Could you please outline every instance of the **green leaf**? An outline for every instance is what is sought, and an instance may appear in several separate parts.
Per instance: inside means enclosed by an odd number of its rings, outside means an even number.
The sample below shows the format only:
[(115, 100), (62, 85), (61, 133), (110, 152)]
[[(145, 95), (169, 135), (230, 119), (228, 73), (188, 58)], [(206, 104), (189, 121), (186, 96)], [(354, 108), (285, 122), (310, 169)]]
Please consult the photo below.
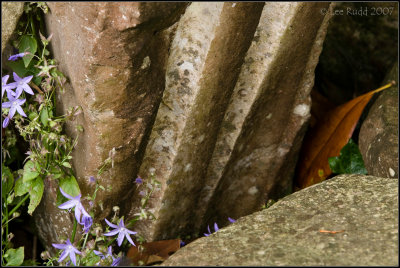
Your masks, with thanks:
[(38, 87), (39, 86), (43, 78), (44, 77), (38, 76), (34, 76), (32, 80), (34, 84), (35, 83)]
[(36, 112), (32, 112), (30, 113), (29, 113), (28, 117), (31, 121), (35, 119), (38, 115)]
[(29, 191), (30, 195), (30, 202), (28, 208), (28, 214), (32, 215), (32, 214), (35, 209), (39, 204), (42, 198), (44, 189), (44, 183), (42, 178), (41, 177), (37, 177), (32, 183), (32, 184)]
[(44, 107), (41, 112), (40, 117), (42, 124), (46, 127), (48, 124), (48, 119), (49, 117), (48, 112), (46, 107)]
[(63, 174), (62, 170), (57, 166), (51, 166), (49, 170), (49, 173), (52, 174), (54, 179), (56, 179), (60, 178)]
[(53, 69), (49, 69), (51, 70), (49, 71), (51, 76), (56, 77), (64, 77), (64, 74), (55, 68), (51, 68)]
[(2, 168), (2, 185), (2, 197), (6, 199), (7, 195), (12, 189), (14, 181), (14, 178), (11, 171), (8, 167), (3, 165)]
[(97, 262), (101, 261), (100, 260), (100, 257), (96, 255), (92, 250), (89, 254), (88, 253), (84, 259), (85, 261), (85, 266), (95, 266)]
[(7, 261), (6, 266), (19, 266), (23, 263), (24, 257), (24, 247), (20, 247), (17, 249), (8, 249), (5, 254), (4, 256), (6, 260)]
[(19, 51), (20, 53), (28, 51), (32, 54), (26, 55), (22, 58), (24, 63), (25, 67), (29, 67), (28, 66), (37, 50), (37, 43), (36, 39), (31, 36), (27, 35), (23, 35), (20, 40), (19, 47)]
[(70, 164), (71, 163), (65, 162), (63, 162), (62, 165), (68, 168), (72, 168)]
[(28, 71), (25, 67), (23, 61), (21, 60), (17, 60), (19, 61), (7, 61), (6, 64), (7, 65), (19, 76), (22, 77), (26, 76), (25, 75)]
[(340, 174), (367, 174), (367, 170), (365, 168), (363, 160), (357, 144), (351, 139), (350, 139), (348, 143), (341, 149), (339, 157), (330, 157), (328, 160), (330, 168), (333, 173)]
[(50, 121), (49, 123), (51, 128), (53, 128), (58, 124), (54, 121)]
[(16, 196), (21, 196), (27, 193), (28, 192), (30, 187), (32, 183), (32, 181), (29, 181), (25, 183), (24, 184), (23, 179), (20, 178), (16, 180), (15, 185), (14, 191)]
[(36, 178), (40, 173), (38, 172), (37, 165), (35, 167), (35, 163), (30, 160), (24, 165), (23, 181), (24, 183), (30, 180), (32, 180)]
[(70, 176), (60, 179), (59, 187), (60, 186), (63, 190), (63, 191), (70, 195), (74, 197), (80, 194), (80, 191), (79, 186), (74, 176)]

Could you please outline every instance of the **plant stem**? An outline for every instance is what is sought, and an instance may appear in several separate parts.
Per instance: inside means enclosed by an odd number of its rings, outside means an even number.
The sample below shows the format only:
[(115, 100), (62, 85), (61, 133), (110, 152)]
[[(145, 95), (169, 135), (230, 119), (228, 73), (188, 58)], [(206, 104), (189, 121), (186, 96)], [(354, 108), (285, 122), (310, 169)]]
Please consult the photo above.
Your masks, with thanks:
[(88, 231), (85, 237), (84, 244), (83, 242), (82, 251), (84, 249), (88, 238), (89, 233)]
[(77, 220), (76, 219), (74, 220), (73, 231), (71, 239), (71, 243), (75, 242), (74, 241), (77, 228)]
[(2, 224), (4, 224), (10, 216), (11, 215), (22, 205), (29, 196), (29, 194), (26, 194), (26, 196), (12, 209), (8, 214), (7, 211), (7, 207), (6, 210), (6, 219), (5, 217), (2, 221)]
[[(5, 240), (6, 248), (8, 248), (9, 241), (8, 240), (8, 223), (7, 221), (6, 227)], [(9, 216), (8, 211), (8, 205), (6, 204), (5, 208), (5, 212), (6, 218), (4, 219), (8, 220), (9, 217), (8, 214)]]
[(110, 241), (106, 244), (106, 248), (107, 247), (113, 243), (117, 238), (117, 236), (115, 237)]
[(32, 82), (30, 82), (29, 85), (31, 86), (40, 93), (43, 94), (43, 90), (42, 92), (39, 87), (35, 84)]

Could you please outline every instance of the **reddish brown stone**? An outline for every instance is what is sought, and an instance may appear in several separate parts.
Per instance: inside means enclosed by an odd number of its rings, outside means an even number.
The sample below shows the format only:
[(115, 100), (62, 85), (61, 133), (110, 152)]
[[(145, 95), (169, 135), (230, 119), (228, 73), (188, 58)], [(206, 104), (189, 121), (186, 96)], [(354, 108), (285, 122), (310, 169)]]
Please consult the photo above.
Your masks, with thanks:
[[(91, 176), (97, 177), (107, 192), (99, 191), (96, 204), (96, 220), (106, 218), (115, 204), (123, 207), (132, 192), (132, 187), (146, 142), (146, 137), (151, 128), (164, 88), (165, 64), (167, 58), (172, 26), (186, 7), (187, 3), (79, 2), (49, 2), (50, 13), (45, 17), (49, 34), (53, 33), (51, 46), (54, 57), (60, 63), (59, 67), (69, 80), (63, 92), (57, 94), (57, 114), (65, 114), (70, 106), (81, 106), (83, 110), (75, 122), (67, 123), (67, 134), (73, 137), (77, 136), (76, 123), (83, 126), (84, 132), (79, 135), (78, 144), (73, 153), (73, 166), (83, 195), (92, 194), (92, 189), (87, 187), (87, 179)], [(109, 155), (113, 155), (112, 164), (108, 165), (100, 176), (96, 175)], [(47, 238), (47, 246), (56, 241), (57, 236), (47, 234), (45, 229), (40, 235)], [(63, 232), (56, 221), (52, 234)], [(52, 199), (45, 195), (42, 204), (45, 208)], [(42, 213), (37, 213), (36, 218), (45, 217)], [(59, 218), (58, 221), (69, 220)]]

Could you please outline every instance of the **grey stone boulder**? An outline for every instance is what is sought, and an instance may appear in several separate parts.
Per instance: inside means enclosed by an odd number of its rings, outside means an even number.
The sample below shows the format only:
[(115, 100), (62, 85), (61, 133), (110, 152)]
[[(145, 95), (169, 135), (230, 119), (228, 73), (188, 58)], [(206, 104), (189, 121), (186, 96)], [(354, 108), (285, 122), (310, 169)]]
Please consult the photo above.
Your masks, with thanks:
[(13, 33), (15, 29), (19, 19), (23, 12), (23, 10), (24, 2), (3, 2), (1, 3), (2, 15), (2, 24), (1, 22), (2, 38), (1, 42), (2, 48), (2, 54), (6, 45)]
[(218, 265), (223, 266), (237, 265), (262, 266), (282, 265), (305, 266), (344, 266), (348, 265), (367, 266), (398, 266), (398, 180), (354, 174), (352, 175), (341, 175), (299, 191), (280, 200), (269, 208), (241, 218), (231, 225), (222, 229), (208, 237), (201, 238), (189, 244), (178, 251), (162, 264), (162, 266), (191, 266), (195, 265), (204, 266)]
[(368, 174), (376, 176), (394, 178), (398, 178), (399, 173), (398, 162), (399, 164), (398, 155), (398, 122), (399, 118), (398, 83), (398, 64), (397, 61), (385, 79), (383, 84), (386, 84), (393, 80), (396, 82), (396, 85), (382, 92), (371, 107), (366, 118), (362, 124), (359, 136), (359, 143), (360, 151), (363, 157)]
[[(330, 3), (271, 2), (265, 3), (224, 3), (218, 2), (206, 3), (194, 2), (188, 7), (178, 23), (174, 38), (171, 44), (166, 71), (166, 85), (139, 171), (145, 179), (153, 170), (163, 189), (149, 201), (149, 209), (157, 216), (155, 221), (141, 221), (134, 228), (148, 240), (158, 240), (188, 235), (195, 236), (203, 231), (210, 222), (227, 220), (227, 216), (235, 218), (256, 212), (268, 199), (276, 199), (292, 192), (292, 178), (298, 153), (310, 114), (310, 93), (314, 79), (314, 69), (318, 61), (330, 16), (321, 15), (321, 9), (330, 9)], [(140, 213), (139, 196), (135, 198), (128, 218)]]

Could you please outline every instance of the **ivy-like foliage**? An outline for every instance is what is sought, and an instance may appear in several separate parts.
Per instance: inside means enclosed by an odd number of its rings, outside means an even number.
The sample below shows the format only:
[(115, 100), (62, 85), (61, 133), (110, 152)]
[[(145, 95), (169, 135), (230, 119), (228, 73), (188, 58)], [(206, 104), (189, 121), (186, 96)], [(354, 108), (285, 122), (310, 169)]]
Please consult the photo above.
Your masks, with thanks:
[[(65, 77), (57, 68), (57, 61), (50, 58), (48, 46), (52, 36), (44, 37), (43, 12), (48, 10), (44, 2), (26, 2), (24, 8), (24, 14), (16, 30), (18, 36), (13, 43), (15, 54), (10, 56), (6, 65), (12, 70), (9, 74), (2, 73), (2, 125), (3, 129), (2, 144), (2, 231), (2, 265), (21, 265), (24, 257), (22, 247), (14, 250), (10, 242), (13, 235), (9, 232), (8, 227), (11, 221), (18, 217), (28, 198), (29, 202), (27, 209), (28, 214), (32, 214), (41, 201), (44, 191), (44, 179), (53, 179), (58, 180), (68, 194), (75, 195), (80, 192), (79, 186), (73, 174), (71, 163), (71, 153), (76, 143), (78, 137), (73, 140), (63, 133), (63, 126), (67, 120), (73, 120), (80, 112), (80, 107), (71, 107), (66, 115), (56, 116), (56, 90), (63, 90), (63, 85), (66, 81)], [(65, 200), (63, 196), (58, 193), (60, 200)], [(14, 82), (8, 80), (13, 76)], [(83, 131), (82, 127), (78, 126), (79, 130)]]
[(367, 171), (364, 165), (363, 159), (359, 149), (356, 143), (351, 139), (350, 139), (348, 143), (341, 149), (339, 157), (330, 157), (328, 160), (331, 169), (333, 173), (340, 174), (367, 174)]

